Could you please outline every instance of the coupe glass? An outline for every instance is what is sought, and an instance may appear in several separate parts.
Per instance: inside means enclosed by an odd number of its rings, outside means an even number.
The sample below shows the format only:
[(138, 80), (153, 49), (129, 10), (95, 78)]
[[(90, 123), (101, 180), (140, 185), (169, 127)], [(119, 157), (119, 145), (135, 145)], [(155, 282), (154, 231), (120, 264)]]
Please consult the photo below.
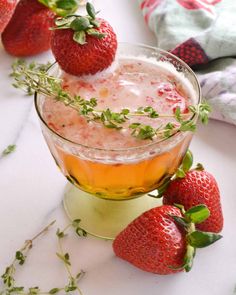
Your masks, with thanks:
[[(70, 219), (81, 219), (81, 227), (91, 234), (105, 238), (113, 238), (129, 223), (140, 214), (149, 209), (161, 203), (157, 200), (145, 194), (159, 187), (176, 172), (189, 146), (192, 136), (192, 132), (179, 132), (167, 139), (152, 142), (144, 140), (142, 146), (126, 148), (108, 149), (97, 148), (76, 143), (63, 137), (52, 129), (44, 119), (43, 108), (45, 96), (35, 93), (35, 105), (41, 124), (43, 134), (53, 157), (56, 163), (69, 182), (66, 188), (64, 198), (64, 208)], [(192, 70), (182, 61), (168, 52), (156, 48), (143, 45), (136, 45), (123, 43), (118, 46), (118, 56), (142, 56), (154, 58), (158, 61), (166, 61), (172, 64), (189, 82), (196, 93), (196, 101), (192, 104), (198, 104), (201, 99), (201, 93), (198, 81)], [(60, 76), (61, 71), (56, 63), (49, 71), (51, 75)], [(196, 122), (197, 116), (193, 115), (192, 120)]]

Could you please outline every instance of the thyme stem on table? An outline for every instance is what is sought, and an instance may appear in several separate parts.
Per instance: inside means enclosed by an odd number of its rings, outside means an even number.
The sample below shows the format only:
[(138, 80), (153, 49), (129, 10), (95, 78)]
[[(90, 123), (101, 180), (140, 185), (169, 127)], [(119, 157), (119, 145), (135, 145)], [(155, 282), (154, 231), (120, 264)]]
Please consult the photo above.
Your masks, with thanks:
[(65, 267), (69, 277), (68, 284), (62, 287), (55, 287), (47, 291), (43, 291), (37, 286), (26, 288), (23, 286), (17, 286), (15, 282), (15, 276), (16, 268), (17, 264), (22, 265), (25, 263), (27, 256), (28, 251), (33, 247), (33, 243), (36, 239), (47, 231), (56, 222), (54, 220), (30, 240), (26, 240), (24, 244), (20, 249), (16, 251), (15, 256), (11, 264), (5, 268), (5, 272), (1, 276), (3, 283), (3, 287), (0, 291), (0, 295), (16, 295), (14, 294), (26, 295), (57, 294), (61, 292), (68, 294), (74, 291), (78, 291), (78, 295), (83, 295), (78, 285), (78, 281), (85, 272), (81, 271), (73, 277), (70, 267), (71, 267), (71, 262), (69, 256), (69, 254), (64, 252), (62, 242), (62, 238), (66, 237), (66, 231), (72, 227), (79, 236), (86, 236), (86, 232), (80, 227), (80, 220), (74, 220), (71, 224), (67, 225), (63, 231), (57, 230), (56, 234), (58, 238), (59, 248), (59, 252), (56, 254), (63, 263)]

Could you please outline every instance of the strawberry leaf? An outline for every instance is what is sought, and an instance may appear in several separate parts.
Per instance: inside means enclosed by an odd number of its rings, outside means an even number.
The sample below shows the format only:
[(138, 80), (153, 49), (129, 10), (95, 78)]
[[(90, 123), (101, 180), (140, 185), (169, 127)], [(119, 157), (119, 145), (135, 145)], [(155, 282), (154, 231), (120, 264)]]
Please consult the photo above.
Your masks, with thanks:
[(191, 151), (189, 150), (188, 149), (184, 157), (182, 162), (181, 167), (183, 170), (185, 172), (189, 171), (192, 166), (193, 162), (193, 155)]
[(183, 264), (179, 267), (167, 266), (170, 268), (176, 270), (183, 270), (183, 269), (187, 272), (188, 272), (192, 269), (194, 257), (196, 252), (195, 249), (195, 248), (188, 244), (187, 247), (185, 255), (183, 260)]
[(148, 194), (148, 196), (156, 198), (162, 198), (163, 195), (169, 185), (171, 181), (171, 177), (169, 177), (166, 179), (165, 180), (161, 186), (160, 185), (156, 191), (156, 194), (150, 193), (152, 194)]
[(201, 248), (206, 247), (212, 244), (218, 240), (222, 238), (222, 236), (217, 234), (208, 232), (195, 231), (193, 232), (187, 236), (188, 243), (193, 247), (196, 248)]
[(39, 0), (37, 1), (47, 7), (49, 7), (50, 6), (49, 1), (50, 0)]
[(100, 22), (98, 20), (94, 19), (90, 19), (90, 23), (93, 27), (98, 28), (100, 26)]
[(47, 7), (51, 10), (57, 15), (60, 16), (65, 16), (74, 13), (78, 8), (78, 2), (75, 0), (38, 0), (40, 3)]
[(56, 1), (56, 4), (58, 8), (71, 12), (74, 11), (75, 7), (77, 7), (77, 1), (73, 0), (60, 0)]
[(84, 31), (76, 31), (78, 32), (74, 32), (73, 36), (73, 40), (81, 45), (87, 44), (86, 43), (86, 35)]
[(160, 187), (158, 187), (158, 196), (161, 197), (162, 197), (162, 196), (166, 190), (169, 185), (171, 181), (171, 177), (168, 177)]
[(76, 18), (71, 22), (70, 27), (72, 29), (75, 31), (82, 31), (86, 30), (90, 27), (90, 23), (88, 19), (85, 17), (78, 17)]
[(210, 212), (206, 205), (202, 204), (195, 206), (191, 208), (185, 212), (185, 218), (188, 222), (192, 222), (197, 224), (202, 222), (208, 218), (210, 216)]
[(102, 33), (101, 34), (98, 30), (94, 29), (90, 29), (86, 31), (88, 32), (87, 33), (92, 36), (97, 37), (99, 39), (100, 39), (106, 36), (106, 34)]
[(187, 249), (184, 259), (184, 263), (183, 268), (184, 268), (186, 272), (188, 272), (192, 269), (194, 256), (195, 256), (195, 248), (190, 245), (187, 245)]
[[(97, 13), (94, 8), (90, 3), (87, 3), (86, 7), (88, 14), (84, 16), (72, 14), (65, 13), (63, 14), (63, 10), (70, 9), (70, 7), (73, 7), (73, 2), (77, 0), (70, 0), (68, 4), (66, 0), (53, 0), (57, 2), (55, 2), (53, 7), (49, 6), (48, 7), (59, 15), (60, 16), (65, 16), (56, 18), (55, 23), (55, 27), (51, 28), (51, 30), (70, 29), (74, 30), (73, 40), (81, 45), (86, 44), (86, 36), (87, 34), (99, 39), (101, 39), (107, 35), (105, 33), (99, 32), (98, 27), (99, 29), (100, 23), (96, 18)], [(45, 4), (52, 5), (52, 0), (38, 0)], [(57, 13), (61, 11), (62, 13)]]
[(95, 19), (96, 16), (96, 12), (94, 6), (89, 2), (87, 2), (86, 7), (87, 12), (89, 16), (93, 19)]
[(183, 227), (187, 230), (189, 226), (188, 222), (187, 224), (184, 218), (178, 216), (170, 215), (175, 221), (177, 223)]
[(186, 175), (183, 169), (182, 168), (178, 168), (176, 172), (176, 178), (184, 178)]

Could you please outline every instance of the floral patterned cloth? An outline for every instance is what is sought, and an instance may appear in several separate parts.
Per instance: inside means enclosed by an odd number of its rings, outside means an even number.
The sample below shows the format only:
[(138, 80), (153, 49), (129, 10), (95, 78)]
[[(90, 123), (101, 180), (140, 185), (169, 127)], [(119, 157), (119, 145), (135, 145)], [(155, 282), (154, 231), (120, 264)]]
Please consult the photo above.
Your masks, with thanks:
[(196, 72), (202, 87), (203, 97), (208, 100), (212, 106), (214, 111), (212, 117), (231, 123), (236, 124), (236, 59), (232, 58), (236, 53), (236, 0), (138, 0), (143, 13), (145, 21), (157, 37), (157, 46), (171, 52), (179, 57), (191, 66)]

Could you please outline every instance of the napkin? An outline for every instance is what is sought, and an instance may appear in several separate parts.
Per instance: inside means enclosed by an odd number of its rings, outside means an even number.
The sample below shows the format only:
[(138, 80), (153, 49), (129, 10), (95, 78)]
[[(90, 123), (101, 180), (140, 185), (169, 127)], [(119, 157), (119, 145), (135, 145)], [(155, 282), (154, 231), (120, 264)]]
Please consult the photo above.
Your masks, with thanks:
[(192, 67), (197, 74), (199, 80), (202, 88), (203, 98), (207, 100), (213, 109), (212, 118), (219, 119), (231, 123), (236, 124), (236, 59), (232, 57), (236, 56), (236, 0), (139, 0), (139, 4), (147, 24), (157, 37), (157, 46), (171, 52), (179, 57)]

